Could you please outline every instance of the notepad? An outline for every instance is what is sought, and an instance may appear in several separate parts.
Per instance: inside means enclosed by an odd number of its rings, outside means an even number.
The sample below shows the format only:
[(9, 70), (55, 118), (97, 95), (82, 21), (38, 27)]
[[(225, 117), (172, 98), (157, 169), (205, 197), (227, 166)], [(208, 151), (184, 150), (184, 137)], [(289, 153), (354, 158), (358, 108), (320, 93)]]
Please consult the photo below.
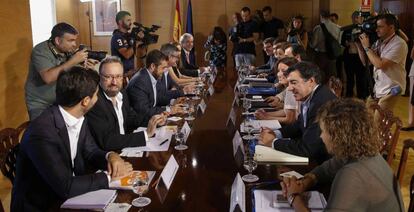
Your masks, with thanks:
[[(260, 131), (261, 128), (269, 128), (273, 130), (276, 130), (281, 128), (279, 121), (275, 120), (252, 120), (248, 122), (253, 126), (254, 130), (253, 132), (257, 132)], [(241, 132), (246, 133), (246, 131), (244, 126), (245, 122), (241, 123), (240, 128)]]
[(93, 210), (104, 211), (107, 205), (115, 200), (116, 196), (116, 190), (101, 189), (101, 190), (94, 191), (90, 192), (77, 196), (71, 198), (65, 201), (61, 206), (61, 208), (70, 209), (84, 209)]
[(270, 147), (265, 146), (261, 145), (256, 145), (255, 150), (255, 157), (258, 162), (265, 162), (286, 163), (293, 163), (308, 164), (309, 160), (308, 158), (294, 155), (276, 150)]
[[(294, 210), (283, 196), (282, 191), (278, 190), (254, 190), (254, 202), (255, 210), (263, 212), (272, 211), (272, 212), (277, 211), (294, 211)], [(322, 211), (326, 206), (326, 201), (323, 195), (316, 191), (309, 191), (304, 194), (308, 207), (313, 211)]]

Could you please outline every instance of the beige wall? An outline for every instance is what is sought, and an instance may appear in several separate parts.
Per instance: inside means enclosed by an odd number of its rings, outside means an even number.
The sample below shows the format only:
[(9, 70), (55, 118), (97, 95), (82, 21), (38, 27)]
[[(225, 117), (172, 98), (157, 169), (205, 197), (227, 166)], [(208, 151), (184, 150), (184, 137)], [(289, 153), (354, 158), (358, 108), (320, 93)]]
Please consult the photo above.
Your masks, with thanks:
[(16, 127), (28, 119), (28, 117), (24, 99), (24, 83), (27, 75), (31, 49), (32, 47), (32, 39), (30, 17), (29, 0), (3, 0), (0, 9), (0, 32), (1, 32), (0, 47), (0, 128), (9, 127)]

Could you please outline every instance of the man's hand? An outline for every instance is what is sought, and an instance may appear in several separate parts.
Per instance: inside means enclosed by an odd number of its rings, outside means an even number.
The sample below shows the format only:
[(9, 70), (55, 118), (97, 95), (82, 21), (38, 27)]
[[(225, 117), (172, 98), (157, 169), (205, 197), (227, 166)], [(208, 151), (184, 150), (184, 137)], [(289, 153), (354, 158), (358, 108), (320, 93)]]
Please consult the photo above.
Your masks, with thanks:
[(95, 70), (95, 65), (99, 63), (99, 61), (94, 59), (89, 59), (89, 58), (84, 62), (84, 66), (85, 68)]
[(87, 60), (88, 52), (87, 54), (87, 50), (85, 47), (85, 49), (78, 51), (73, 55), (72, 56), (69, 60), (68, 62), (70, 62), (72, 66), (73, 65), (79, 64), (86, 61)]
[(306, 190), (304, 185), (302, 182), (302, 180), (296, 180), (298, 179), (294, 176), (290, 177), (284, 177), (282, 182), (280, 183), (282, 188), (282, 194), (286, 197), (294, 193), (302, 193)]
[(132, 165), (129, 163), (124, 161), (117, 153), (111, 152), (108, 157), (108, 164), (107, 168), (108, 170), (108, 174), (110, 175), (112, 180), (118, 179), (121, 177), (131, 173), (133, 169), (132, 170)]
[(359, 37), (359, 39), (361, 42), (363, 48), (368, 48), (370, 47), (370, 43), (369, 38), (365, 33), (362, 33)]
[(171, 114), (183, 114), (185, 112), (183, 108), (183, 104), (177, 104), (172, 106), (171, 107)]
[(152, 137), (154, 134), (157, 127), (157, 126), (165, 124), (166, 120), (166, 116), (162, 114), (160, 114), (152, 116), (148, 123), (146, 132), (147, 132), (148, 137)]
[(272, 147), (272, 143), (273, 141), (276, 137), (275, 133), (269, 128), (263, 128), (260, 134), (259, 139), (259, 144), (261, 144), (267, 146)]

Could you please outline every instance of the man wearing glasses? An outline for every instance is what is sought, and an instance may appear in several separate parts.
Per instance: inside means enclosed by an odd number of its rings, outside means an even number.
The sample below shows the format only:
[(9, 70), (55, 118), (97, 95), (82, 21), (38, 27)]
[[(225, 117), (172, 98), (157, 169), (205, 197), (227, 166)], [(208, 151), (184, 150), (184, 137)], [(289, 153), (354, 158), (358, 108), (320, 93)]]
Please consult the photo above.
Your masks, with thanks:
[(96, 141), (101, 148), (108, 151), (115, 151), (127, 147), (145, 146), (148, 138), (153, 136), (157, 125), (161, 125), (165, 124), (166, 118), (165, 114), (160, 114), (152, 116), (148, 123), (147, 130), (135, 133), (132, 132), (137, 128), (143, 125), (144, 115), (138, 115), (130, 106), (128, 97), (122, 88), (123, 82), (123, 66), (121, 60), (117, 57), (113, 56), (107, 58), (101, 62), (99, 69), (100, 80), (99, 84), (100, 88), (98, 94), (98, 101), (87, 115), (90, 129)]

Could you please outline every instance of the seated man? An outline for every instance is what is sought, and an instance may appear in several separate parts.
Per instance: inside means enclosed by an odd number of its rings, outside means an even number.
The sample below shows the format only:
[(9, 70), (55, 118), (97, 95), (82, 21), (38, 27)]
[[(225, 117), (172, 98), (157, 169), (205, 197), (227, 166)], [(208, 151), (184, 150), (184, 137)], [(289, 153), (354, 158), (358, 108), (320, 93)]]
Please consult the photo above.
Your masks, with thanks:
[(91, 132), (99, 146), (105, 150), (120, 150), (123, 148), (128, 147), (145, 146), (149, 136), (153, 136), (157, 125), (162, 124), (166, 121), (166, 117), (163, 114), (159, 115), (154, 115), (150, 120), (146, 131), (135, 133), (133, 133), (134, 130), (142, 125), (143, 120), (143, 116), (136, 113), (130, 106), (128, 97), (122, 88), (123, 82), (123, 67), (122, 62), (118, 57), (112, 56), (114, 57), (109, 57), (102, 61), (99, 68), (100, 82), (100, 88), (98, 92), (98, 99), (96, 104), (87, 115)]
[(268, 74), (271, 73), (275, 65), (277, 60), (275, 56), (274, 58), (273, 51), (274, 51), (273, 47), (273, 43), (275, 40), (275, 38), (271, 37), (267, 38), (263, 41), (263, 49), (266, 54), (269, 58), (269, 59), (266, 64), (263, 65), (258, 67), (250, 66), (250, 69), (256, 73), (260, 74), (264, 73)]
[(298, 60), (299, 62), (304, 61), (310, 61), (307, 56), (306, 53), (306, 51), (302, 45), (296, 44), (292, 44), (292, 45), (288, 47), (285, 51), (285, 56), (288, 57), (292, 57)]
[(192, 84), (183, 86), (183, 89), (180, 88), (178, 84), (174, 81), (170, 74), (171, 73), (172, 75), (173, 71), (172, 68), (177, 66), (177, 62), (179, 58), (180, 54), (179, 50), (175, 45), (167, 43), (162, 45), (160, 50), (166, 57), (167, 55), (167, 64), (168, 66), (164, 71), (161, 81), (161, 86), (165, 91), (167, 96), (170, 100), (173, 99), (184, 96), (184, 95), (189, 93), (193, 93), (194, 89), (195, 86)]
[(184, 33), (180, 38), (180, 43), (182, 48), (181, 53), (181, 62), (182, 68), (181, 73), (187, 76), (196, 77), (198, 77), (200, 73), (206, 70), (206, 67), (198, 67), (196, 64), (196, 60), (194, 46), (194, 38), (191, 34), (187, 33)]
[(132, 78), (127, 87), (127, 93), (132, 107), (136, 113), (141, 115), (145, 118), (143, 123), (149, 122), (147, 121), (154, 115), (162, 113), (166, 111), (170, 113), (170, 114), (183, 113), (182, 105), (178, 104), (169, 107), (169, 99), (166, 95), (165, 91), (158, 85), (160, 80), (161, 79), (165, 69), (168, 67), (167, 62), (167, 58), (161, 51), (157, 50), (152, 50), (147, 54), (146, 61), (146, 68), (141, 70)]
[[(16, 168), (16, 176), (12, 192), (11, 211), (50, 211), (52, 205), (81, 194), (96, 190), (108, 188), (110, 182), (132, 173), (132, 166), (121, 159), (118, 154), (101, 150), (96, 144), (89, 130), (87, 122), (84, 117), (85, 113), (96, 103), (97, 97), (99, 77), (97, 73), (80, 67), (73, 67), (68, 71), (61, 72), (57, 78), (56, 93), (56, 100), (57, 106), (52, 106), (44, 111), (39, 117), (31, 122), (23, 137), (20, 147)], [(91, 172), (85, 167), (100, 169), (108, 168), (108, 172)]]
[(324, 145), (320, 137), (320, 129), (316, 121), (316, 115), (319, 108), (328, 101), (336, 98), (336, 96), (325, 86), (321, 84), (321, 73), (319, 69), (316, 65), (306, 62), (300, 62), (290, 67), (287, 71), (289, 84), (288, 91), (291, 91), (297, 101), (302, 101), (300, 114), (296, 121), (292, 125), (287, 125), (276, 131), (276, 133), (268, 129), (264, 129), (260, 135), (260, 143), (274, 148), (277, 150), (300, 156), (308, 157), (311, 161), (315, 161), (321, 163), (329, 158)]

